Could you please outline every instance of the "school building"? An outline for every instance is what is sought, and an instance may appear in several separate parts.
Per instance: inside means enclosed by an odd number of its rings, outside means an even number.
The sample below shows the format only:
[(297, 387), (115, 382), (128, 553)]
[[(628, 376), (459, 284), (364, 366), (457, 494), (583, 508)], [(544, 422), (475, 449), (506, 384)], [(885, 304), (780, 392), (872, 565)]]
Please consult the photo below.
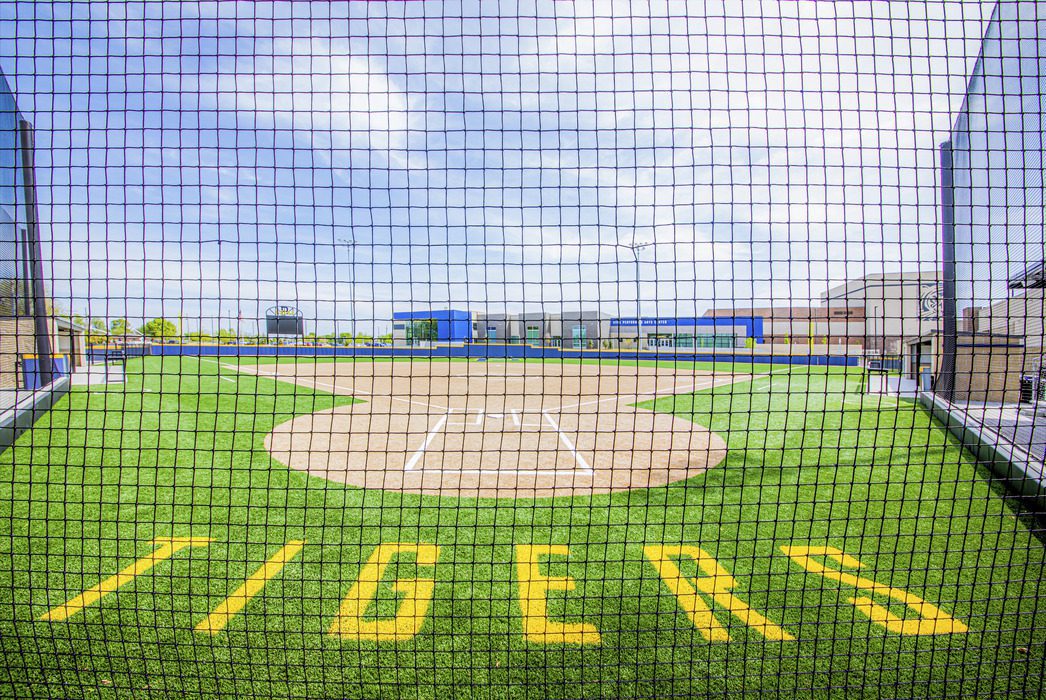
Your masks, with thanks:
[(498, 343), (539, 345), (575, 349), (681, 349), (750, 347), (764, 342), (764, 319), (756, 316), (706, 317), (631, 317), (615, 318), (596, 310), (577, 310), (553, 313), (539, 312), (481, 312), (445, 309), (399, 312), (393, 314), (393, 345), (408, 346), (429, 343)]

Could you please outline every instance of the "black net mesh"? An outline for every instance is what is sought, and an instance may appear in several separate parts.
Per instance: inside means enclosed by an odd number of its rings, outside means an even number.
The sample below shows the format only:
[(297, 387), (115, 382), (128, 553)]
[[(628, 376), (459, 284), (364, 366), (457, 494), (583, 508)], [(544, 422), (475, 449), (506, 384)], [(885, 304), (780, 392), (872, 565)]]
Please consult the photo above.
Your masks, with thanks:
[(337, 2), (15, 2), (0, 3), (0, 523), (0, 696), (23, 698), (515, 697), (1038, 697), (1043, 693), (1045, 539), (1043, 101), (1046, 6), (1036, 2)]

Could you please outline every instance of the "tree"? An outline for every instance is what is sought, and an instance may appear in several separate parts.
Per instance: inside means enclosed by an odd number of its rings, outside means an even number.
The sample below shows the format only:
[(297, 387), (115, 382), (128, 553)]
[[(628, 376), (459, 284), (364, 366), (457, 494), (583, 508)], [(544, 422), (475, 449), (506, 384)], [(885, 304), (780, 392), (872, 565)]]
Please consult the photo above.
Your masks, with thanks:
[(379, 341), (385, 344), (392, 344), (393, 338), (393, 334), (390, 332), (377, 337)]
[(178, 335), (178, 331), (177, 327), (174, 323), (163, 318), (156, 318), (142, 326), (139, 330), (143, 336), (162, 341), (175, 339)]
[(354, 341), (353, 334), (349, 332), (343, 332), (337, 335), (341, 345), (346, 346), (351, 345)]
[(131, 329), (126, 318), (119, 318), (111, 321), (109, 328), (111, 334), (117, 336), (125, 336), (129, 334)]
[(415, 342), (421, 341), (426, 342), (436, 341), (438, 334), (438, 326), (437, 321), (430, 319), (414, 321), (410, 324), (410, 338)]
[(107, 327), (105, 321), (101, 319), (92, 319), (89, 325), (87, 337), (87, 341), (89, 345), (103, 345), (107, 343), (108, 338)]
[(236, 332), (232, 329), (219, 329), (217, 335), (219, 343), (230, 343), (234, 342), (237, 338)]

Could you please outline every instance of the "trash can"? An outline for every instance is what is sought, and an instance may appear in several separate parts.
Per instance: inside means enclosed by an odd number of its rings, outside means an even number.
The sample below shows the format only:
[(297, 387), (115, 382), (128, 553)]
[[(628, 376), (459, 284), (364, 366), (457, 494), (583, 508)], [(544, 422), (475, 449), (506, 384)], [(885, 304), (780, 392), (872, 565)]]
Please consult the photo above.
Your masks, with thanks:
[[(42, 378), (39, 358), (35, 355), (24, 355), (21, 359), (21, 366), (23, 381), (23, 387), (28, 390), (37, 390), (43, 388), (44, 384)], [(53, 379), (68, 375), (68, 358), (64, 355), (51, 357)]]

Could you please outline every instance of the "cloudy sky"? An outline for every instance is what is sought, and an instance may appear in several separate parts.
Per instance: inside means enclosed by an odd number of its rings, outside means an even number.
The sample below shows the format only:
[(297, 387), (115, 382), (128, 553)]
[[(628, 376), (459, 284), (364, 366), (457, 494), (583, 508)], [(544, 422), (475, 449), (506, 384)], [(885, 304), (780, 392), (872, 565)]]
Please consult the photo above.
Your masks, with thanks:
[(0, 3), (0, 65), (38, 134), (38, 174), (55, 296), (77, 312), (102, 317), (182, 316), (189, 330), (242, 314), (244, 333), (275, 302), (298, 305), (320, 330), (387, 329), (392, 308), (567, 309), (585, 306), (622, 314), (690, 314), (714, 307), (817, 302), (828, 285), (865, 273), (937, 266), (937, 151), (959, 106), (993, 1), (867, 2), (619, 2), (185, 2)]

